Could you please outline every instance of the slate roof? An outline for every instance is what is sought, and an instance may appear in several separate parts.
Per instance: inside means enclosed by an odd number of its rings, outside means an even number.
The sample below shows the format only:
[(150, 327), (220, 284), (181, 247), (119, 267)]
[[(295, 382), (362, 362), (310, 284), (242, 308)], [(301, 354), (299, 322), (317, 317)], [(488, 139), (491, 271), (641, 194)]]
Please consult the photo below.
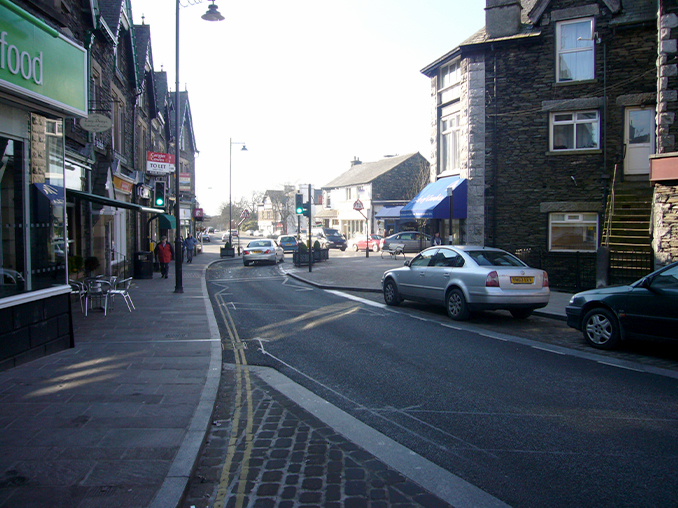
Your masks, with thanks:
[(611, 21), (611, 25), (621, 25), (638, 23), (640, 22), (655, 21), (657, 17), (657, 4), (656, 0), (622, 0), (621, 14)]
[(116, 41), (117, 41), (122, 18), (122, 13), (123, 5), (125, 0), (99, 0), (99, 6), (102, 17), (114, 35)]
[(418, 152), (410, 154), (386, 158), (375, 162), (364, 162), (353, 166), (347, 171), (328, 183), (322, 187), (323, 189), (343, 187), (368, 183), (372, 181), (413, 157), (420, 156)]

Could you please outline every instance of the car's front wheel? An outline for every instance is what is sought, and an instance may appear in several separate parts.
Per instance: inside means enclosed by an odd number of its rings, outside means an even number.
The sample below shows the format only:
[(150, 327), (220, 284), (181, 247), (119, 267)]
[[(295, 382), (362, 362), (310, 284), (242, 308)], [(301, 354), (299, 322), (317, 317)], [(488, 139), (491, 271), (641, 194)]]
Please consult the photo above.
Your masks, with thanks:
[(458, 321), (468, 320), (470, 313), (463, 293), (459, 288), (454, 288), (447, 293), (446, 300), (446, 307), (449, 317)]
[(374, 252), (378, 252), (379, 248), (377, 244), (373, 244), (371, 248), (372, 251)]
[(595, 348), (607, 350), (614, 349), (618, 344), (620, 340), (619, 322), (615, 314), (609, 310), (601, 307), (589, 311), (584, 317), (582, 329), (584, 337), (589, 344)]
[(385, 282), (384, 287), (384, 299), (387, 305), (394, 306), (398, 306), (401, 302), (400, 296), (398, 291), (397, 286), (393, 280), (390, 279)]
[(353, 250), (356, 252), (360, 251), (359, 250), (359, 248), (357, 244), (353, 244)]

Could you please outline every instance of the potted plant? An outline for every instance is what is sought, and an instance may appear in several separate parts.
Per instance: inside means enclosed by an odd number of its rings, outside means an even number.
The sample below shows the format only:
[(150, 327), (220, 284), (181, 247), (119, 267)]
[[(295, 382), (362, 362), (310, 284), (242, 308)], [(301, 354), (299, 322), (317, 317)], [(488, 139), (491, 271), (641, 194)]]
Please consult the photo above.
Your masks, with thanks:
[(227, 241), (224, 246), (225, 247), (221, 247), (220, 252), (220, 256), (223, 257), (235, 257), (235, 250), (232, 246), (231, 242)]
[(87, 276), (91, 276), (92, 274), (100, 265), (98, 258), (96, 256), (92, 256), (87, 258), (84, 260), (84, 265), (85, 271)]
[(299, 243), (297, 251), (293, 253), (293, 263), (297, 266), (309, 263), (309, 255), (307, 245), (304, 243)]
[(84, 257), (76, 255), (74, 256), (68, 256), (68, 264), (69, 274), (74, 278), (78, 278), (79, 273), (84, 270)]

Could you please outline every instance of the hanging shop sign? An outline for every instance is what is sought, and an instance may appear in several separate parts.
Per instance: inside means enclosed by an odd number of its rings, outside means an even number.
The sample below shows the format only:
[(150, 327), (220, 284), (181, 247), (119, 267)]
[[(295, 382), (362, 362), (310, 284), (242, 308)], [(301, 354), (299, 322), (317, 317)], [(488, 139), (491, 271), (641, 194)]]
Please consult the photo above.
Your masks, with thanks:
[(194, 217), (196, 221), (202, 221), (204, 216), (203, 215), (203, 209), (201, 208), (195, 208), (194, 211)]
[(79, 124), (86, 131), (95, 133), (102, 132), (109, 130), (112, 126), (112, 120), (108, 117), (104, 115), (100, 114), (91, 114), (86, 118), (80, 119)]
[(87, 117), (87, 53), (84, 48), (67, 39), (47, 24), (7, 0), (0, 0), (0, 89), (21, 97), (31, 99), (75, 117)]
[(182, 191), (190, 191), (191, 189), (191, 174), (189, 173), (180, 173), (179, 176), (179, 190)]
[(175, 155), (171, 154), (155, 152), (147, 152), (147, 159), (146, 172), (150, 175), (166, 175), (175, 171)]

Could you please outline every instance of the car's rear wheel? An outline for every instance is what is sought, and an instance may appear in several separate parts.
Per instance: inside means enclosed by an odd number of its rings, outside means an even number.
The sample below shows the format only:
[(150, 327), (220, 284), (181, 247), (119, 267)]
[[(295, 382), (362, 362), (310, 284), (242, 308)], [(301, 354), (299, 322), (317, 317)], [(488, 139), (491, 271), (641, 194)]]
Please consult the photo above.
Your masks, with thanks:
[(456, 321), (468, 320), (470, 313), (463, 293), (459, 288), (454, 288), (447, 293), (446, 300), (446, 307), (449, 317)]
[(371, 248), (372, 251), (374, 252), (378, 252), (379, 249), (377, 244), (373, 244)]
[(607, 309), (602, 308), (596, 308), (588, 312), (584, 317), (582, 329), (584, 337), (589, 344), (595, 348), (607, 350), (614, 349), (619, 344), (620, 338), (619, 323), (614, 313)]
[(400, 304), (401, 300), (397, 287), (395, 283), (391, 278), (385, 282), (384, 287), (384, 299), (387, 305), (393, 306), (397, 306)]
[(243, 260), (244, 267), (245, 266), (249, 266), (250, 262), (245, 260)]
[(511, 310), (510, 311), (511, 315), (516, 319), (522, 320), (526, 319), (532, 315), (533, 311), (533, 309), (513, 309)]

